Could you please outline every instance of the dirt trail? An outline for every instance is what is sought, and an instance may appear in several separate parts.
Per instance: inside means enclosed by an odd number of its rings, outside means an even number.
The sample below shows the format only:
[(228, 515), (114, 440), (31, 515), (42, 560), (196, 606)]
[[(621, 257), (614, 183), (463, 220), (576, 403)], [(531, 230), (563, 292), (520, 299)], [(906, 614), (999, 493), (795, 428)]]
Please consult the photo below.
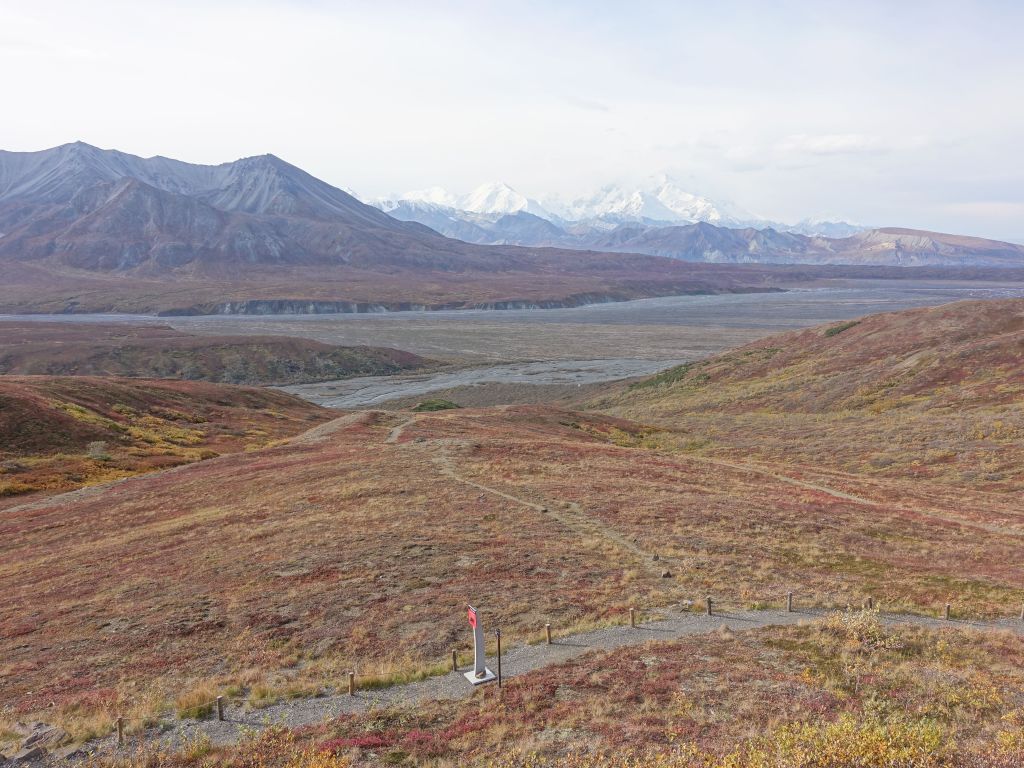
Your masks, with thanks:
[(747, 472), (759, 474), (787, 484), (827, 494), (833, 497), (872, 507), (882, 507), (927, 516), (960, 526), (973, 528), (996, 534), (1024, 538), (1023, 530), (971, 520), (930, 507), (910, 506), (893, 502), (882, 502), (842, 491), (823, 484), (792, 477), (781, 473), (777, 470), (753, 464), (708, 457), (687, 456), (687, 459)]
[[(234, 703), (227, 704), (225, 721), (209, 720), (184, 720), (165, 723), (163, 731), (155, 729), (129, 738), (131, 743), (145, 740), (173, 747), (201, 737), (209, 737), (214, 744), (231, 744), (253, 732), (276, 725), (290, 727), (319, 723), (345, 713), (363, 712), (373, 708), (413, 705), (420, 701), (469, 698), (475, 689), (462, 674), (465, 669), (422, 681), (375, 690), (357, 691), (355, 696), (340, 692), (317, 698), (296, 700), (253, 711)], [(638, 624), (636, 628), (617, 626), (556, 638), (552, 645), (541, 644), (514, 647), (502, 655), (503, 678), (511, 678), (539, 669), (571, 660), (586, 653), (716, 632), (724, 627), (736, 631), (797, 624), (819, 618), (826, 611), (812, 610), (788, 612), (781, 610), (722, 612), (709, 617), (701, 613), (662, 611), (660, 619)], [(913, 625), (934, 628), (964, 628), (980, 631), (1009, 631), (1024, 635), (1024, 622), (1010, 619), (995, 622), (944, 620), (901, 614), (881, 614), (883, 622), (890, 625)], [(108, 752), (116, 748), (113, 736), (87, 744), (89, 750)], [(496, 668), (492, 658), (488, 666)]]
[(292, 438), (289, 442), (293, 444), (305, 444), (322, 442), (341, 430), (353, 425), (361, 423), (369, 423), (374, 416), (369, 412), (357, 412), (342, 416), (314, 427)]
[(409, 418), (392, 428), (384, 442), (387, 444), (396, 444), (400, 439), (406, 427), (410, 426), (417, 420), (417, 416), (410, 416)]
[(413, 415), (393, 427), (383, 443), (416, 450), (428, 450), (433, 454), (431, 459), (443, 475), (453, 481), (526, 507), (551, 517), (568, 529), (576, 533), (584, 540), (591, 539), (603, 540), (631, 557), (643, 569), (660, 575), (666, 563), (655, 566), (654, 554), (644, 550), (635, 543), (599, 520), (588, 516), (578, 503), (559, 500), (543, 503), (528, 499), (468, 478), (459, 473), (456, 461), (451, 452), (452, 447), (461, 445), (462, 441), (447, 439), (400, 443), (404, 430), (416, 422), (419, 416)]
[(480, 483), (460, 475), (456, 470), (454, 460), (447, 452), (443, 451), (434, 457), (434, 462), (440, 467), (442, 474), (455, 481), (532, 509), (551, 517), (567, 528), (586, 538), (598, 538), (609, 542), (619, 549), (636, 558), (643, 567), (649, 570), (662, 570), (651, 565), (654, 555), (642, 549), (635, 543), (599, 520), (587, 515), (579, 504), (574, 502), (556, 501), (546, 504), (536, 502), (509, 493), (500, 489)]
[(703, 462), (723, 466), (741, 471), (752, 472), (770, 477), (781, 482), (803, 488), (820, 492), (838, 498), (869, 506), (882, 506), (879, 502), (859, 496), (841, 491), (837, 489), (788, 476), (771, 469), (751, 464), (706, 457), (688, 457)]

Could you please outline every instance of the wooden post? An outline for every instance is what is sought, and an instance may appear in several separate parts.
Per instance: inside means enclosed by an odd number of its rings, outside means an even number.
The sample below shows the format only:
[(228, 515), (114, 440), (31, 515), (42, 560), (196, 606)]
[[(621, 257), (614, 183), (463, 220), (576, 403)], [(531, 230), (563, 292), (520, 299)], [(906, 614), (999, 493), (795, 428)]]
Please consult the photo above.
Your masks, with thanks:
[(867, 599), (867, 609), (872, 611), (874, 607), (873, 602), (873, 597), (869, 596)]
[(944, 620), (949, 621), (950, 619), (950, 609), (951, 607), (949, 603), (945, 604), (944, 613)]
[(501, 633), (500, 629), (495, 629), (495, 633), (497, 644), (497, 685), (499, 689), (502, 687), (502, 674), (501, 651)]
[(349, 671), (348, 676), (348, 687), (350, 696), (355, 696), (355, 671)]
[(1023, 621), (1024, 621), (1024, 606), (1023, 604), (1021, 609), (1020, 620)]
[(451, 660), (452, 658), (452, 671), (457, 673), (458, 669), (458, 665), (457, 650), (452, 648)]
[(712, 599), (709, 595), (706, 599), (706, 616), (712, 616)]
[(629, 610), (630, 624), (631, 628), (635, 628), (636, 624), (635, 623), (635, 609), (631, 607)]
[(787, 592), (787, 609), (786, 607), (787, 612), (793, 612), (793, 592)]
[(117, 740), (118, 746), (123, 746), (124, 742), (124, 719), (122, 716), (118, 716), (116, 720)]
[(545, 623), (546, 642), (548, 645), (552, 644), (551, 627), (550, 623)]
[(223, 696), (216, 696), (216, 704), (217, 716), (219, 721), (223, 721), (225, 719), (224, 717)]

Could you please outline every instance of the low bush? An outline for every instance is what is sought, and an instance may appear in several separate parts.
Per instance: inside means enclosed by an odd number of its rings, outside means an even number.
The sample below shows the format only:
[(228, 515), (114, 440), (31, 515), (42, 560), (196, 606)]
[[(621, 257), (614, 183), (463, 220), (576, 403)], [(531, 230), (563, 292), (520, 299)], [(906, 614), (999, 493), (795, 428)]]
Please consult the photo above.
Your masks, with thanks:
[(410, 410), (415, 412), (433, 412), (460, 408), (463, 407), (449, 400), (439, 398), (437, 399), (430, 399), (419, 403)]
[(831, 337), (835, 336), (860, 324), (862, 321), (857, 320), (846, 322), (827, 328), (824, 332), (825, 337)]

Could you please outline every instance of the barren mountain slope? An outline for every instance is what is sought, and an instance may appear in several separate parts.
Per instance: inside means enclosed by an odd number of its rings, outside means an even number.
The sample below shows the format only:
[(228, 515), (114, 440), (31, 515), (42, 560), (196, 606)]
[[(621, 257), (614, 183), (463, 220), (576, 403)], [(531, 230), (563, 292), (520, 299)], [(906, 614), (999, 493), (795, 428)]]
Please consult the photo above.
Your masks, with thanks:
[[(0, 265), (12, 265), (0, 290), (0, 309), (15, 311), (310, 311), (309, 302), (320, 301), (319, 311), (337, 310), (337, 304), (405, 308), (411, 305), (473, 306), (505, 302), (576, 302), (596, 298), (621, 298), (747, 288), (758, 285), (718, 270), (702, 271), (655, 257), (507, 247), (481, 247), (446, 238), (419, 224), (399, 221), (269, 154), (215, 166), (200, 166), (159, 158), (145, 159), (77, 143), (35, 153), (0, 152)], [(255, 309), (245, 302), (264, 301)]]
[[(858, 267), (773, 268), (732, 263), (749, 261), (951, 265), (971, 270), (955, 274), (961, 279), (977, 279), (979, 266), (990, 269), (989, 279), (1020, 279), (1004, 267), (1021, 266), (1019, 246), (927, 233), (873, 232), (836, 241), (758, 230), (728, 230), (705, 224), (647, 231), (628, 228), (589, 240), (562, 239), (553, 224), (527, 214), (506, 217), (496, 241), (535, 242), (556, 247), (481, 246), (447, 238), (419, 223), (399, 221), (270, 154), (211, 167), (160, 158), (142, 158), (77, 143), (33, 153), (0, 152), (0, 312), (254, 313), (368, 311), (383, 309), (544, 307), (691, 293), (772, 290), (817, 277), (853, 277)], [(929, 276), (876, 267), (861, 277)], [(680, 260), (731, 262), (723, 264), (684, 263)]]

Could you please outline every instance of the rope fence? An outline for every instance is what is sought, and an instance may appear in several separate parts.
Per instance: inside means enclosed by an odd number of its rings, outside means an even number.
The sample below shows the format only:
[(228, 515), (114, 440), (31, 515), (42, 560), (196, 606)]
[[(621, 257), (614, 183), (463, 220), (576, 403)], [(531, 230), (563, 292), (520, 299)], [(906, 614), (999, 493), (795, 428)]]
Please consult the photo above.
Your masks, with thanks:
[[(225, 696), (219, 695), (214, 699), (178, 709), (178, 719), (202, 719), (205, 715), (215, 713), (218, 721), (225, 721)], [(119, 714), (116, 719), (112, 730), (116, 731), (118, 747), (123, 746), (126, 740), (126, 725), (131, 722), (147, 723), (153, 720), (148, 717), (129, 718)], [(355, 697), (357, 691), (356, 672), (351, 670), (347, 672), (347, 690), (349, 695)], [(706, 596), (703, 614), (707, 616), (727, 615), (715, 612), (715, 602), (711, 596)], [(637, 628), (639, 610), (633, 606), (628, 608), (629, 628)], [(785, 612), (794, 613), (794, 594), (791, 590), (785, 594)], [(545, 644), (551, 645), (556, 643), (552, 635), (552, 623), (544, 623)], [(946, 621), (953, 621), (952, 604), (946, 602), (941, 613), (941, 618)], [(459, 672), (458, 649), (452, 649), (451, 658), (451, 672)], [(867, 596), (862, 604), (862, 609), (875, 610), (875, 602), (873, 596)], [(229, 697), (239, 705), (252, 701), (253, 697)], [(1022, 604), (1019, 620), (1024, 623), (1024, 604)], [(500, 638), (499, 640), (498, 662), (500, 667)], [(194, 718), (187, 713), (196, 713)]]
[[(204, 715), (215, 713), (217, 721), (225, 721), (225, 701), (227, 697), (220, 695), (213, 699), (186, 707), (177, 709), (178, 720), (191, 719), (204, 719)], [(126, 725), (133, 722), (145, 724), (154, 721), (152, 717), (140, 717), (130, 718), (119, 714), (115, 720), (112, 730), (116, 733), (118, 746), (124, 746), (126, 739)], [(349, 671), (347, 675), (348, 681), (348, 694), (355, 697), (357, 688), (354, 671)], [(240, 705), (255, 700), (251, 697), (245, 696), (241, 697), (230, 697), (230, 699)]]

